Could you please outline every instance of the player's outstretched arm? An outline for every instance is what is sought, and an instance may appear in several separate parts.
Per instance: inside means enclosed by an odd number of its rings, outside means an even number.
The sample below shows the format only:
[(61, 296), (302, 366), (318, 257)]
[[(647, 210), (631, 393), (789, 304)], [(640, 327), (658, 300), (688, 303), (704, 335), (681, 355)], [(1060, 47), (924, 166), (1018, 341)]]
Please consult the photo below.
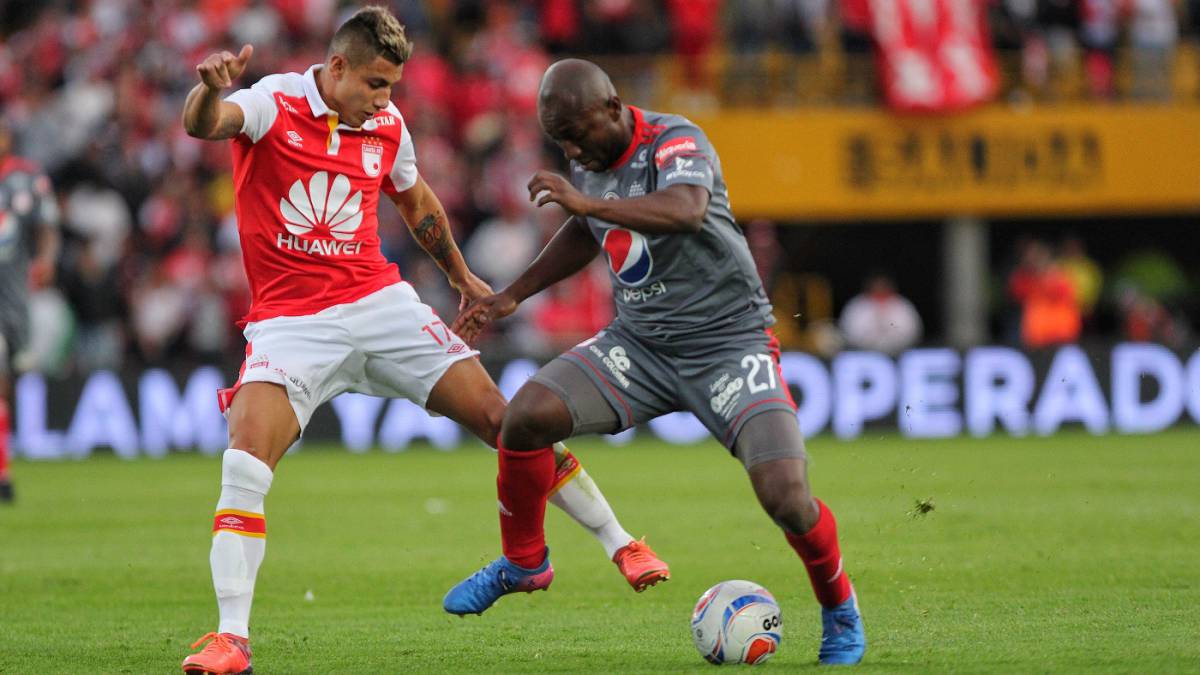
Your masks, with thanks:
[(698, 185), (676, 184), (640, 197), (620, 199), (599, 199), (583, 194), (561, 175), (547, 171), (538, 171), (528, 185), (531, 198), (539, 206), (556, 202), (574, 216), (593, 217), (646, 234), (666, 234), (695, 233), (700, 231), (710, 196), (708, 190)]
[(446, 275), (450, 285), (463, 295), (460, 309), (464, 309), (470, 302), (492, 294), (492, 289), (470, 271), (451, 233), (447, 216), (439, 199), (422, 178), (418, 177), (416, 182), (410, 189), (390, 196), (410, 230), (414, 238)]
[(511, 296), (517, 304), (581, 270), (589, 264), (600, 251), (600, 246), (589, 230), (585, 221), (577, 217), (572, 217), (565, 222), (527, 269), (502, 292)]
[(211, 55), (195, 67), (201, 82), (188, 93), (183, 112), (183, 125), (189, 136), (209, 140), (220, 140), (232, 138), (240, 132), (244, 124), (244, 114), (240, 106), (221, 100), (221, 91), (233, 85), (233, 81), (243, 73), (253, 51), (252, 45), (243, 45), (238, 55), (225, 51)]
[(458, 317), (452, 329), (471, 344), (487, 324), (513, 313), (524, 300), (584, 268), (599, 253), (599, 245), (589, 231), (585, 222), (575, 216), (568, 219), (529, 267), (507, 288), (496, 294), (477, 301)]

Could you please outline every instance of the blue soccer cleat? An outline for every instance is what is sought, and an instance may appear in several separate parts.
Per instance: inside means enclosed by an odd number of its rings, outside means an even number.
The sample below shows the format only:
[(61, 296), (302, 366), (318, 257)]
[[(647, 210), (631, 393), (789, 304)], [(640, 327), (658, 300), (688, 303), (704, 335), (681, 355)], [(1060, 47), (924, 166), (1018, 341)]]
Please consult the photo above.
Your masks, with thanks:
[(834, 608), (822, 608), (823, 635), (819, 652), (819, 660), (822, 665), (854, 665), (859, 663), (865, 654), (866, 642), (863, 624), (858, 607), (856, 593), (852, 590), (851, 595), (846, 601)]
[(537, 569), (526, 569), (516, 565), (503, 556), (492, 562), (452, 588), (446, 595), (443, 602), (444, 611), (461, 616), (472, 613), (480, 614), (494, 604), (501, 596), (516, 592), (530, 592), (547, 589), (553, 580), (554, 572), (549, 559), (549, 550), (547, 547), (543, 563)]

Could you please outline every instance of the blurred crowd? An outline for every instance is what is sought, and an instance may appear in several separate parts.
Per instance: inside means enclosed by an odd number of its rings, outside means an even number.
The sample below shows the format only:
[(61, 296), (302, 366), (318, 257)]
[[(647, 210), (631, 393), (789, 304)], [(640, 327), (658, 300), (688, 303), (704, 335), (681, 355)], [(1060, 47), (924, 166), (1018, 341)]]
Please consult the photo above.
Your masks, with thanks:
[[(1000, 69), (1000, 95), (1009, 101), (1108, 100), (1120, 97), (1144, 100), (1163, 100), (1171, 97), (1182, 82), (1192, 95), (1198, 93), (1194, 74), (1197, 69), (1195, 49), (1200, 38), (1200, 0), (970, 0), (979, 12)], [(712, 44), (727, 45), (730, 57), (722, 75), (721, 102), (787, 103), (798, 100), (875, 104), (879, 99), (870, 0), (742, 0), (725, 4), (720, 23), (725, 33), (710, 25), (707, 52), (719, 51)], [(1192, 48), (1185, 68), (1175, 68), (1180, 45)], [(783, 57), (783, 63), (772, 65), (770, 56)], [(701, 76), (693, 76), (703, 88), (707, 83)], [(686, 72), (701, 73), (695, 66)], [(923, 11), (932, 11), (932, 2)]]
[[(20, 154), (46, 168), (62, 204), (64, 245), (55, 280), (33, 295), (36, 366), (51, 372), (195, 360), (227, 360), (243, 348), (235, 322), (247, 309), (248, 295), (236, 236), (228, 144), (199, 142), (186, 136), (179, 121), (183, 98), (196, 81), (193, 67), (211, 51), (251, 43), (257, 47), (241, 85), (273, 72), (300, 71), (323, 59), (331, 31), (362, 3), (327, 0), (49, 0), (0, 4), (0, 108)], [(556, 54), (575, 53), (615, 57), (673, 53), (684, 87), (698, 90), (697, 105), (766, 53), (806, 54), (826, 49), (849, 55), (864, 53), (863, 0), (425, 0), (382, 1), (400, 17), (416, 47), (395, 97), (415, 140), (420, 172), (446, 205), (470, 265), (497, 288), (518, 274), (562, 221), (561, 212), (530, 209), (523, 185), (537, 168), (558, 165), (562, 158), (542, 140), (534, 114), (539, 76)], [(1146, 72), (1158, 73), (1183, 31), (1200, 17), (1200, 0), (999, 0), (988, 3), (996, 45), (1020, 51), (1024, 82), (1044, 87), (1070, 58), (1084, 64), (1095, 95), (1110, 95), (1114, 89), (1111, 64), (1118, 46), (1152, 47), (1159, 62)], [(551, 353), (593, 333), (612, 317), (606, 272), (601, 263), (522, 308), (524, 318), (492, 337), (496, 346), (536, 354)], [(458, 304), (391, 207), (379, 209), (385, 251), (427, 302), (449, 317)], [(734, 54), (723, 85), (709, 67), (715, 52)], [(876, 277), (864, 295), (880, 299), (895, 291), (885, 277)], [(1147, 318), (1157, 310), (1129, 299)], [(910, 340), (921, 339), (918, 317)], [(1151, 317), (1144, 331), (1162, 330)], [(1014, 294), (1034, 292), (1014, 282)]]
[[(1181, 39), (1194, 45), (1200, 33), (1200, 3), (1195, 0), (1004, 0), (995, 4), (990, 27), (996, 47), (1017, 57), (1001, 60), (1008, 71), (1009, 96), (1029, 95), (1063, 99), (1082, 92), (1070, 90), (1075, 82), (1086, 96), (1098, 100), (1108, 100), (1123, 94), (1136, 99), (1159, 100), (1170, 98), (1174, 90), (1173, 64)], [(1119, 65), (1126, 66), (1124, 75)]]
[[(996, 233), (997, 255), (981, 307), (986, 313), (986, 341), (1036, 351), (1073, 343), (1103, 347), (1117, 341), (1157, 343), (1179, 351), (1195, 348), (1200, 328), (1200, 277), (1181, 263), (1176, 251), (1164, 247), (1162, 237), (1150, 237), (1131, 245), (1126, 231), (1114, 245), (1111, 232), (1094, 231), (1093, 241), (1107, 243), (1105, 255), (1092, 256), (1082, 233), (1061, 230), (1055, 237)], [(882, 238), (860, 238), (850, 246), (866, 253), (850, 261), (841, 256), (822, 268), (798, 270), (787, 264), (778, 236), (781, 230), (765, 219), (747, 222), (746, 233), (779, 321), (773, 329), (784, 347), (831, 357), (846, 349), (876, 351), (895, 356), (915, 347), (943, 345), (946, 339), (924, 315), (938, 313), (934, 304), (944, 300), (945, 287), (925, 285), (922, 295), (913, 282), (928, 275), (921, 265), (900, 255), (890, 258), (877, 255)], [(821, 242), (809, 242), (798, 247), (822, 251)], [(911, 230), (882, 236), (891, 240), (913, 234)], [(861, 261), (867, 259), (875, 266), (862, 270)]]
[(1009, 341), (1035, 349), (1076, 342), (1099, 334), (1116, 334), (1123, 340), (1164, 344), (1169, 347), (1182, 348), (1193, 338), (1190, 320), (1186, 313), (1193, 296), (1187, 274), (1170, 254), (1151, 248), (1135, 249), (1107, 270), (1089, 256), (1082, 239), (1071, 236), (1056, 244), (1036, 238), (1022, 238), (1015, 246), (1013, 260), (1005, 282), (1006, 312), (1002, 319), (1004, 335)]

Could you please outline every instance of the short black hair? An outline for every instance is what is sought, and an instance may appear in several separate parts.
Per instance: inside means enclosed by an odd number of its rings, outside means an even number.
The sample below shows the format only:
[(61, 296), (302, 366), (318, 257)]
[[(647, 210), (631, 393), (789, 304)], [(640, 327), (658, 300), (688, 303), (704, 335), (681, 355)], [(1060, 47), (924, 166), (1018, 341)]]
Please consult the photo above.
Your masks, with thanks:
[(380, 6), (368, 6), (359, 10), (342, 24), (335, 33), (331, 41), (329, 51), (330, 55), (339, 53), (345, 56), (352, 66), (356, 67), (373, 61), (375, 57), (382, 56), (394, 64), (401, 65), (411, 56), (412, 45), (407, 38), (403, 26), (389, 10)]

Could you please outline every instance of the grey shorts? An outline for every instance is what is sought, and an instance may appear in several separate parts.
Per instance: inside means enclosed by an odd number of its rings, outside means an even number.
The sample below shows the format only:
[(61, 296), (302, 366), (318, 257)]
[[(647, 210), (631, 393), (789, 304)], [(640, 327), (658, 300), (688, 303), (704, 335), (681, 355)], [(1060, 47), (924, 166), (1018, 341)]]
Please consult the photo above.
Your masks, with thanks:
[(654, 347), (616, 323), (557, 358), (556, 362), (570, 363), (584, 373), (616, 415), (615, 429), (595, 428), (599, 420), (570, 396), (563, 386), (540, 372), (532, 380), (550, 388), (563, 398), (574, 419), (576, 433), (620, 431), (672, 412), (691, 411), (717, 440), (732, 451), (739, 434), (746, 422), (758, 414), (771, 410), (785, 410), (795, 414), (795, 405), (780, 372), (777, 343), (768, 331), (747, 332), (730, 339), (696, 348), (664, 350)]

